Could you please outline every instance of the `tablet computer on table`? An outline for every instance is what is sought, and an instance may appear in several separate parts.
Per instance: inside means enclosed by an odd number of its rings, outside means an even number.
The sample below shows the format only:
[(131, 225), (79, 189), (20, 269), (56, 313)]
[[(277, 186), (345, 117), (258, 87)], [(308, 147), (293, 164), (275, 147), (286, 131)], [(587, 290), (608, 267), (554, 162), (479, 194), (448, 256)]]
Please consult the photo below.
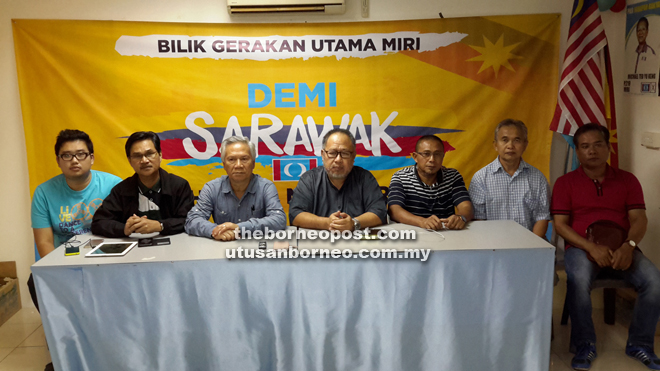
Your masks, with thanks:
[(137, 241), (133, 242), (104, 242), (100, 244), (88, 253), (87, 252), (86, 257), (111, 256), (123, 256), (127, 254), (131, 249), (137, 245)]

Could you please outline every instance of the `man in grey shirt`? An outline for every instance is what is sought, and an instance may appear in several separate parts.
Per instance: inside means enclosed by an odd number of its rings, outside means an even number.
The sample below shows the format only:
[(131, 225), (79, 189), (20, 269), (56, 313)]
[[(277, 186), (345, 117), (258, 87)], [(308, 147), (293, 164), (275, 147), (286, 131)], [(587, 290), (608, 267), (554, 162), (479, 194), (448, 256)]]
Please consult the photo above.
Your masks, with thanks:
[[(286, 229), (286, 218), (276, 188), (272, 182), (253, 173), (255, 162), (255, 146), (245, 137), (232, 136), (223, 141), (221, 148), (221, 156), (227, 175), (213, 180), (205, 184), (199, 196), (197, 203), (189, 212), (186, 220), (185, 229), (188, 234), (205, 237), (210, 237), (217, 240), (228, 241), (236, 239), (236, 230), (254, 231), (259, 230), (263, 231), (267, 228), (274, 231)], [(215, 223), (208, 221), (211, 214)]]
[(387, 219), (386, 201), (374, 176), (368, 171), (360, 167), (353, 166), (356, 155), (355, 137), (346, 129), (333, 129), (324, 136), (322, 153), (323, 165), (304, 173), (301, 177), (293, 193), (289, 208), (289, 217), (291, 225), (313, 229), (338, 230), (358, 230), (362, 228), (376, 226), (386, 223)]

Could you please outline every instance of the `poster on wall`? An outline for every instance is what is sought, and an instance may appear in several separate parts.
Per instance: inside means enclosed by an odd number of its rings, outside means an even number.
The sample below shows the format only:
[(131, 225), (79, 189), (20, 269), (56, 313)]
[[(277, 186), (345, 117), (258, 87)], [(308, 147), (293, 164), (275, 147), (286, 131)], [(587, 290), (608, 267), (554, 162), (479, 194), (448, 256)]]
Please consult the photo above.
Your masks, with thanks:
[(624, 88), (624, 93), (647, 95), (659, 95), (658, 76), (660, 69), (660, 34), (660, 1), (650, 0), (627, 6), (625, 54), (626, 56)]
[(220, 156), (220, 143), (231, 135), (247, 136), (257, 147), (255, 173), (274, 181), (285, 209), (301, 174), (321, 163), (321, 137), (333, 127), (348, 128), (357, 138), (356, 164), (372, 172), (385, 192), (394, 172), (415, 163), (411, 157), (418, 137), (436, 134), (446, 142), (445, 166), (458, 169), (468, 184), (474, 173), (497, 157), (492, 145), (494, 127), (505, 118), (520, 119), (529, 126), (529, 145), (524, 159), (548, 175), (551, 133), (547, 128), (555, 109), (560, 17), (554, 14), (377, 22), (300, 24), (221, 24), (38, 20), (13, 20), (13, 28), (31, 188), (59, 173), (52, 148), (58, 131), (70, 127), (88, 132), (95, 144), (95, 169), (126, 177), (133, 175), (123, 149), (126, 138), (135, 131), (149, 130), (158, 133), (162, 141), (163, 169), (188, 179), (196, 196), (206, 182), (225, 174)]

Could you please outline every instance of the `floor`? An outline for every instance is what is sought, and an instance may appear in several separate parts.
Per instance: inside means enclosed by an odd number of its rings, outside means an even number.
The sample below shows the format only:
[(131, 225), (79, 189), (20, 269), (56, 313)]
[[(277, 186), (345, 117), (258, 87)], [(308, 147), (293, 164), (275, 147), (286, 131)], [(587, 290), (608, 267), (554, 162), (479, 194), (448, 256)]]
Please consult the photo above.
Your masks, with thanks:
[[(603, 321), (603, 309), (602, 289), (592, 291), (593, 317), (597, 339), (597, 352), (598, 356), (594, 361), (591, 371), (624, 371), (649, 370), (642, 363), (625, 355), (625, 348), (627, 337), (627, 325), (620, 324), (621, 314), (617, 318), (617, 322), (613, 325), (606, 325)], [(570, 333), (570, 323), (564, 326), (560, 325), (561, 317), (566, 290), (566, 277), (565, 272), (559, 272), (560, 282), (555, 286), (553, 302), (553, 317), (555, 337), (551, 345), (551, 371), (559, 371), (572, 370), (570, 365), (573, 354), (568, 352)], [(655, 353), (660, 354), (660, 337), (656, 336), (655, 341)]]
[(43, 371), (46, 364), (50, 362), (50, 355), (46, 346), (46, 341), (39, 314), (34, 308), (23, 308), (0, 327), (0, 371), (26, 371), (30, 370)]
[[(21, 310), (8, 321), (0, 327), (0, 371), (42, 371), (50, 359), (43, 330), (38, 312), (33, 308), (26, 308)], [(618, 322), (612, 326), (604, 324), (602, 306), (602, 291), (595, 290), (592, 296), (594, 307), (594, 320), (596, 327), (598, 342), (597, 346), (598, 356), (592, 367), (593, 371), (624, 371), (648, 370), (643, 364), (626, 356), (624, 351), (628, 328)], [(571, 370), (570, 362), (573, 355), (567, 352), (570, 332), (569, 326), (563, 326), (559, 325), (565, 293), (565, 274), (560, 271), (560, 282), (555, 286), (553, 312), (555, 337), (551, 347), (551, 371), (560, 371)], [(656, 337), (655, 346), (656, 354), (660, 353), (660, 338)]]

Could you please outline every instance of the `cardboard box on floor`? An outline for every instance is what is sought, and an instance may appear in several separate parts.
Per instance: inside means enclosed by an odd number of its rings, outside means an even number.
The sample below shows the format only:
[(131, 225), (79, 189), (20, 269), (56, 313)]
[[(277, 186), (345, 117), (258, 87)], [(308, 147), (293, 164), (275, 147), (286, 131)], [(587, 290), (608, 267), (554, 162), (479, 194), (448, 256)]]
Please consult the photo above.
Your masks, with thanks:
[(15, 262), (11, 261), (12, 262), (0, 262), (0, 326), (21, 309), (20, 295)]

